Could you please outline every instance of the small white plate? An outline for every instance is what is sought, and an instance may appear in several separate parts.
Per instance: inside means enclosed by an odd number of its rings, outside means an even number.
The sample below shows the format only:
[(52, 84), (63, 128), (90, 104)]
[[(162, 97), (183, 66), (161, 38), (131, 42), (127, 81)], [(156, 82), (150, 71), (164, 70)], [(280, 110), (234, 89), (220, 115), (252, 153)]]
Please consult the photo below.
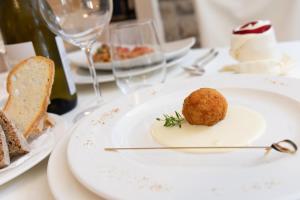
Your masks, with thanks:
[[(87, 69), (78, 67), (73, 67), (72, 70), (73, 78), (75, 83), (79, 85), (86, 84), (91, 84), (92, 82), (92, 80), (89, 72)], [(111, 82), (115, 80), (113, 75), (112, 72), (113, 71), (108, 71), (98, 70), (97, 72), (98, 82), (101, 83), (107, 82)], [(176, 65), (180, 63), (184, 58), (185, 57), (179, 57), (166, 63), (166, 68), (168, 68)]]
[(27, 154), (14, 161), (7, 167), (0, 170), (0, 186), (27, 171), (40, 162), (50, 154), (56, 143), (58, 138), (66, 131), (65, 123), (59, 115), (49, 114), (55, 121), (55, 126), (47, 130), (42, 134), (31, 142), (29, 143), (30, 147), (30, 152)]
[(77, 199), (100, 200), (100, 198), (88, 190), (79, 183), (72, 174), (69, 169), (67, 161), (67, 146), (73, 130), (76, 129), (76, 125), (68, 134), (64, 136), (61, 140), (56, 146), (52, 152), (49, 159), (47, 169), (47, 176), (50, 189), (54, 197), (58, 200)]
[(180, 82), (173, 82), (147, 89), (133, 96), (126, 96), (103, 106), (79, 123), (72, 135), (68, 145), (67, 154), (68, 161), (71, 172), (82, 185), (102, 197), (110, 199), (229, 199), (233, 197), (237, 199), (296, 199), (300, 197), (299, 183), (296, 177), (300, 177), (300, 153), (289, 155), (272, 151), (268, 156), (264, 156), (264, 150), (238, 151), (215, 154), (190, 154), (168, 150), (164, 151), (142, 151), (112, 152), (104, 151), (104, 147), (115, 146), (159, 146), (152, 138), (149, 132), (151, 125), (156, 117), (181, 109), (183, 99), (192, 91), (200, 87), (209, 87), (218, 88), (226, 97), (230, 105), (242, 105), (250, 108), (262, 114), (266, 121), (267, 127), (265, 134), (252, 143), (255, 145), (267, 145), (288, 138), (300, 144), (300, 95), (299, 91), (300, 80), (280, 77), (241, 75), (213, 75), (194, 78)]
[[(172, 42), (166, 43), (162, 45), (163, 52), (165, 53), (166, 61), (170, 61), (183, 56), (188, 52), (195, 43), (195, 38), (194, 37)], [(68, 57), (71, 63), (77, 66), (85, 68), (88, 68), (87, 61), (85, 54), (81, 51), (76, 51), (71, 53), (70, 54), (69, 52)], [(111, 63), (95, 63), (95, 68), (99, 70), (112, 70), (112, 68)], [(131, 59), (128, 64), (128, 61), (124, 62), (125, 65), (129, 65), (131, 63), (135, 64), (141, 61), (140, 60), (139, 58), (134, 58), (136, 59)]]

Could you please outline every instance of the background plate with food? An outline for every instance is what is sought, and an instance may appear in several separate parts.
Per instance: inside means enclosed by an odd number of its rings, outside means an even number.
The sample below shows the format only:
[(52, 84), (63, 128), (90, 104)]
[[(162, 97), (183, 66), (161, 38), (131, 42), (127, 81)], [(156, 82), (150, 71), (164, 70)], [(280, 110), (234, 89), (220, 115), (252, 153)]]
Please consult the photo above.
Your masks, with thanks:
[[(85, 68), (78, 67), (74, 67), (72, 68), (72, 72), (73, 78), (75, 83), (79, 85), (90, 84), (92, 84), (92, 80), (89, 71)], [(115, 80), (114, 76), (111, 70), (97, 70), (97, 75), (99, 84), (100, 83), (111, 82)], [(184, 55), (184, 57), (180, 57), (176, 59), (172, 60), (166, 62), (166, 68), (172, 67), (182, 62), (185, 57)], [(144, 73), (145, 71), (143, 70), (138, 73)]]
[[(172, 42), (166, 43), (162, 45), (163, 52), (165, 53), (166, 60), (167, 62), (173, 60), (177, 59), (185, 55), (191, 48), (195, 43), (195, 38), (194, 37)], [(94, 56), (93, 57), (95, 61), (95, 68), (99, 70), (112, 70), (112, 66), (110, 61), (109, 48), (108, 46), (104, 46), (99, 45), (99, 48), (95, 48), (94, 53), (93, 51)], [(124, 48), (119, 51), (126, 57), (131, 59), (124, 60), (124, 67), (136, 66), (140, 61), (145, 60), (138, 57), (144, 56), (148, 53), (152, 53), (145, 50), (145, 48), (133, 48), (133, 50), (129, 52)], [(71, 63), (77, 66), (84, 68), (88, 68), (87, 60), (85, 54), (81, 51), (76, 51), (68, 54), (68, 57)]]

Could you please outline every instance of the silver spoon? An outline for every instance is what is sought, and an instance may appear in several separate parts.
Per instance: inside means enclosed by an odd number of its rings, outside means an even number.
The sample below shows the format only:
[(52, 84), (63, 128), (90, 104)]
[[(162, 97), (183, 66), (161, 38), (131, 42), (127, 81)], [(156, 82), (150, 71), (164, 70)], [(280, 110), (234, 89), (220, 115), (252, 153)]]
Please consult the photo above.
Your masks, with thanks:
[(183, 67), (183, 69), (192, 75), (196, 75), (200, 76), (204, 74), (205, 72), (205, 71), (204, 67), (209, 63), (218, 55), (218, 51), (214, 50), (216, 49), (212, 49), (204, 55), (200, 57), (200, 58), (195, 61), (195, 63), (190, 66), (187, 66)]

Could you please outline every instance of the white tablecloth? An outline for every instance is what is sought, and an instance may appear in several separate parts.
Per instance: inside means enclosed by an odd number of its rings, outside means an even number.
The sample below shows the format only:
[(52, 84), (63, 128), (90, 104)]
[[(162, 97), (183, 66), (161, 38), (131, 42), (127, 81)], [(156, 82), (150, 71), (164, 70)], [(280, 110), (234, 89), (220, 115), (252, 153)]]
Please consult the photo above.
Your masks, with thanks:
[[(0, 187), (0, 200), (17, 200), (19, 199), (24, 200), (42, 200), (53, 199), (47, 181), (47, 176), (46, 171), (48, 159), (47, 158), (33, 168), (11, 181), (1, 186)], [(206, 49), (198, 49), (192, 51), (188, 54), (180, 65), (169, 69), (168, 77), (169, 77), (167, 81), (175, 79), (178, 81), (191, 77), (182, 70), (181, 66), (191, 64), (197, 58), (207, 51)], [(77, 108), (63, 116), (69, 127), (71, 127), (73, 117), (86, 105), (94, 98), (91, 85), (78, 86), (78, 98), (79, 102)], [(300, 65), (298, 64), (300, 60), (300, 42), (289, 42), (280, 44), (281, 49), (297, 61), (295, 70), (291, 72), (291, 76), (298, 77), (300, 78)], [(234, 62), (228, 54), (228, 49), (224, 48), (225, 49), (218, 49), (220, 53), (218, 57), (206, 67), (206, 74), (214, 74), (225, 65)], [(122, 95), (114, 83), (106, 83), (101, 85), (103, 96), (105, 101), (114, 100), (112, 99), (118, 98)], [(0, 86), (0, 91), (4, 89), (3, 83)], [(1, 81), (3, 82), (3, 76)]]

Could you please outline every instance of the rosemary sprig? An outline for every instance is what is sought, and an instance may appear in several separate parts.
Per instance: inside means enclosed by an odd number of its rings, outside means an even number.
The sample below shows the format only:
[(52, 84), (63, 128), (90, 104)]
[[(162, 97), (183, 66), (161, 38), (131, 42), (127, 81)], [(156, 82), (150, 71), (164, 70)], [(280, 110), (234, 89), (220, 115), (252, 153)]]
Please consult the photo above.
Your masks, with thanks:
[(163, 115), (164, 119), (158, 118), (155, 119), (158, 121), (164, 121), (164, 126), (167, 127), (171, 127), (178, 126), (180, 129), (184, 120), (184, 119), (176, 110), (175, 112), (175, 116), (170, 115), (166, 114)]

